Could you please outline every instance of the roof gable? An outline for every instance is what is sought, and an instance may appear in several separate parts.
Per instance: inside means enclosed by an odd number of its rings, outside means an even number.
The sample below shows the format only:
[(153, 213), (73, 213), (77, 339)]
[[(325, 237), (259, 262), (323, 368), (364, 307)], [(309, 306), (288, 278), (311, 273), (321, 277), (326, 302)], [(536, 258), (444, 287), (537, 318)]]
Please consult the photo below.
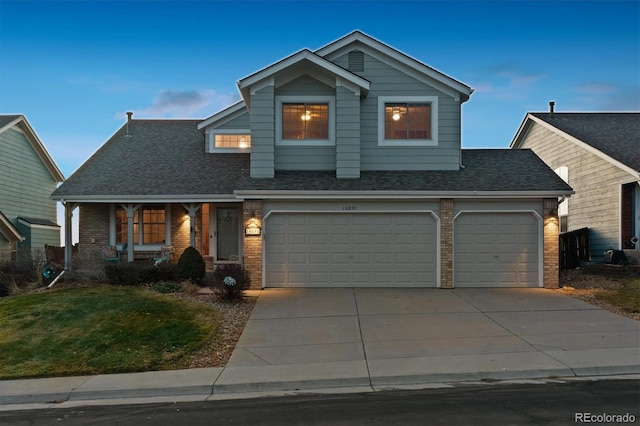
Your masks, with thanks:
[(458, 100), (465, 102), (473, 92), (472, 88), (457, 80), (390, 46), (356, 29), (351, 33), (315, 51), (316, 54), (331, 61), (344, 54), (355, 49), (361, 50), (373, 57), (394, 66), (407, 74), (448, 94)]
[(0, 115), (0, 134), (14, 127), (20, 130), (24, 134), (26, 139), (29, 143), (43, 164), (56, 182), (64, 182), (64, 176), (55, 163), (49, 154), (44, 145), (28, 122), (24, 115)]
[[(306, 69), (301, 66), (302, 64), (311, 65), (307, 70), (323, 70), (334, 76), (334, 79), (341, 79), (341, 84), (346, 85), (350, 85), (354, 91), (360, 90), (367, 91), (369, 90), (370, 83), (366, 80), (351, 72), (319, 56), (307, 49), (304, 49), (240, 80), (237, 84), (247, 108), (250, 108), (250, 94), (251, 90), (257, 90), (265, 85), (276, 84), (271, 79), (277, 74), (297, 66), (302, 70)], [(293, 73), (293, 74), (279, 84), (284, 84), (298, 77), (303, 72)]]
[(561, 135), (567, 140), (595, 154), (616, 166), (638, 177), (640, 173), (640, 113), (528, 113), (510, 145), (511, 148), (518, 148), (522, 143), (530, 127), (534, 123), (540, 124), (551, 131)]

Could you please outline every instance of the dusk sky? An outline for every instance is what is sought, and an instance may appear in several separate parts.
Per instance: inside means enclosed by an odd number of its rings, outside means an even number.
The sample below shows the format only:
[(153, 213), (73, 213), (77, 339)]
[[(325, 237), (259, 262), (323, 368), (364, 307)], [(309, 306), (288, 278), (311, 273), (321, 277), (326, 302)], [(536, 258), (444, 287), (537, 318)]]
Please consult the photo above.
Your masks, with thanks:
[(549, 100), (555, 100), (557, 112), (584, 111), (640, 111), (640, 1), (297, 1), (71, 1), (0, 0), (0, 114), (24, 114), (67, 178), (126, 121), (125, 111), (134, 111), (134, 118), (206, 118), (239, 99), (236, 81), (301, 49), (321, 47), (357, 29), (476, 89), (463, 108), (463, 148), (507, 148), (527, 111), (547, 111)]

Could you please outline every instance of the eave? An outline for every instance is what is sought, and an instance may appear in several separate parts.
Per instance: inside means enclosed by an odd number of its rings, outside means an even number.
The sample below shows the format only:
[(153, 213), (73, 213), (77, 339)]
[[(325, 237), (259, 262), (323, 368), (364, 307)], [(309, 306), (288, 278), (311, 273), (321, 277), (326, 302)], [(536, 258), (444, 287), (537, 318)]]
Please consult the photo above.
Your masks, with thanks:
[(233, 192), (239, 199), (252, 198), (275, 199), (421, 199), (430, 198), (434, 199), (445, 198), (517, 199), (548, 198), (567, 197), (575, 194), (573, 190), (522, 191), (297, 191), (275, 190), (238, 190)]
[(24, 241), (25, 237), (18, 231), (10, 220), (0, 211), (0, 232), (9, 242), (16, 241)]
[(295, 65), (305, 61), (310, 63), (334, 75), (336, 79), (340, 79), (341, 84), (355, 86), (365, 93), (370, 89), (370, 82), (347, 70), (319, 56), (307, 49), (304, 49), (238, 81), (237, 84), (243, 99), (247, 107), (250, 108), (250, 103), (251, 87), (255, 85), (262, 86), (270, 84), (274, 84), (273, 79), (275, 75)]

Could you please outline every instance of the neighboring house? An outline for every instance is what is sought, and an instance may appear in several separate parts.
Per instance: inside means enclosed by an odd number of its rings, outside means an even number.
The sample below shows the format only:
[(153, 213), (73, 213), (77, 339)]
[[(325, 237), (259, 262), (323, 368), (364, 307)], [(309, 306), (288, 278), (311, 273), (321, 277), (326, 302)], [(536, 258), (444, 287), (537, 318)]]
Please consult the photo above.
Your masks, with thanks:
[(222, 263), (242, 263), (249, 270), (254, 287), (327, 286), (336, 287), (377, 286), (418, 287), (513, 286), (558, 286), (557, 198), (572, 195), (572, 190), (530, 150), (461, 150), (461, 109), (472, 93), (472, 88), (356, 30), (316, 51), (304, 49), (237, 82), (243, 100), (203, 120), (160, 120), (130, 119), (52, 195), (66, 204), (68, 214), (79, 205), (79, 246), (81, 262), (96, 262), (100, 248), (111, 244), (123, 251), (123, 260), (132, 261), (169, 244), (178, 255), (191, 244), (205, 256), (209, 268)]
[(50, 194), (64, 178), (62, 174), (27, 120), (24, 115), (0, 115), (0, 261), (25, 257), (29, 258), (33, 251), (39, 250), (44, 253), (44, 245), (60, 245), (60, 228), (56, 221), (56, 202), (50, 198)]
[(605, 251), (610, 248), (617, 249), (633, 248), (631, 238), (640, 236), (640, 113), (554, 113), (552, 104), (549, 113), (527, 113), (511, 144), (514, 149), (531, 149), (552, 169), (556, 171), (575, 191), (575, 195), (561, 202), (559, 208), (561, 232), (588, 227), (591, 259), (602, 259)]

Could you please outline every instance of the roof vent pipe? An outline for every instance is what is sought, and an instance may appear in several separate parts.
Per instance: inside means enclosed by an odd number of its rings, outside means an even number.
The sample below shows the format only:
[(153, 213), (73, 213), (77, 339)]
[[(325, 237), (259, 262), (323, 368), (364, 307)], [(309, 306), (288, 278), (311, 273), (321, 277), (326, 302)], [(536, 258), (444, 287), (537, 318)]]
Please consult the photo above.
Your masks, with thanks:
[(554, 113), (555, 102), (554, 101), (550, 101), (549, 104), (549, 113), (552, 117)]
[(133, 112), (126, 112), (127, 116), (126, 131), (125, 137), (129, 137), (131, 136), (129, 132), (129, 124), (132, 119)]

